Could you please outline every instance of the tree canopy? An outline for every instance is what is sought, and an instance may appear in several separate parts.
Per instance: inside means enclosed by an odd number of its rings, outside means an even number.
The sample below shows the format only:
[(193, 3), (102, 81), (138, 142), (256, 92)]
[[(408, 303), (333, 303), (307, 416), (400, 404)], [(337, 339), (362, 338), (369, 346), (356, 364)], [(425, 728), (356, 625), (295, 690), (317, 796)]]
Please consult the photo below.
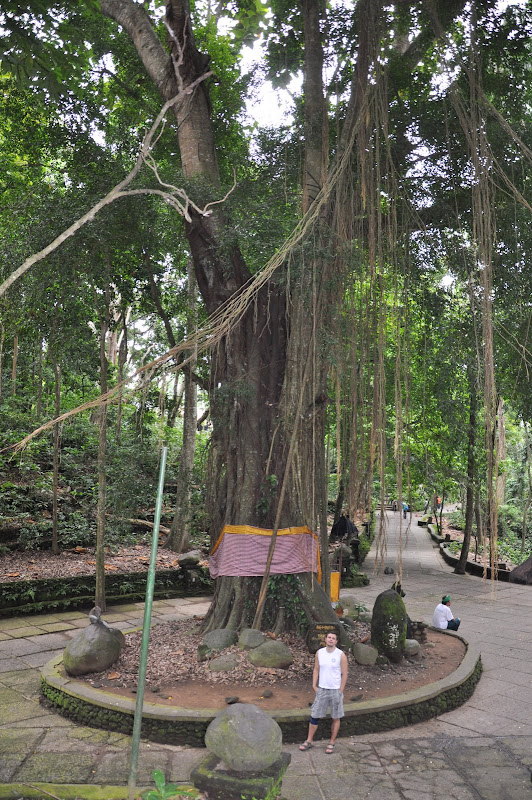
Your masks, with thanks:
[[(153, 414), (155, 440), (161, 441), (176, 412), (180, 370), (192, 377), (210, 414), (208, 456), (203, 468), (205, 524), (214, 543), (224, 525), (245, 524), (273, 529), (301, 525), (320, 531), (326, 585), (327, 506), (331, 460), (335, 463), (338, 490), (353, 513), (393, 495), (420, 504), (433, 492), (476, 496), (496, 560), (500, 479), (506, 468), (504, 425), (512, 426), (522, 451), (532, 410), (529, 387), (532, 273), (529, 267), (531, 120), (530, 116), (531, 10), (525, 2), (443, 0), (385, 3), (361, 0), (349, 5), (301, 2), (189, 4), (184, 0), (140, 4), (132, 0), (95, 0), (85, 3), (5, 3), (1, 13), (0, 103), (2, 280), (8, 281), (20, 264), (55, 240), (57, 244), (2, 295), (2, 402), (20, 410), (19, 422), (1, 433), (7, 446), (56, 413), (46, 401), (47, 364), (62, 362), (63, 412), (78, 406), (80, 381), (96, 408), (104, 370), (97, 333), (104, 338), (112, 401)], [(270, 125), (250, 124), (247, 108), (260, 88), (283, 91), (296, 84), (290, 120), (280, 120), (273, 100)], [(226, 577), (219, 579), (209, 625), (242, 624), (244, 589)], [(241, 64), (252, 43), (260, 63), (247, 73)], [(525, 521), (530, 498), (514, 498)], [(164, 104), (168, 106), (164, 124), (153, 127)], [(193, 317), (187, 312), (194, 295), (200, 304)], [(127, 190), (111, 194), (127, 178)], [(73, 226), (69, 240), (56, 239)]]

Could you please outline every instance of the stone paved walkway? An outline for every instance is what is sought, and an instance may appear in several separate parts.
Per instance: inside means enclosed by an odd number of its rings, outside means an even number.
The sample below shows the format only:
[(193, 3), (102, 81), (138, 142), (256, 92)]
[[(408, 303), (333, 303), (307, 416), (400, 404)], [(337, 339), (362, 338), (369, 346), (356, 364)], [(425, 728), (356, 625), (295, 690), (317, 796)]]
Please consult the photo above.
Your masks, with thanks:
[[(472, 699), (460, 708), (428, 722), (391, 732), (339, 739), (335, 754), (325, 755), (325, 741), (304, 754), (294, 745), (285, 746), (293, 760), (283, 781), (283, 798), (294, 800), (532, 800), (532, 589), (507, 583), (494, 587), (473, 576), (457, 576), (443, 563), (426, 530), (415, 525), (405, 531), (399, 514), (387, 513), (388, 551), (378, 575), (373, 574), (373, 550), (364, 563), (372, 583), (366, 588), (342, 591), (370, 607), (378, 593), (391, 585), (396, 575), (383, 575), (382, 568), (389, 565), (397, 571), (397, 554), (403, 550), (402, 582), (409, 616), (430, 622), (433, 609), (444, 593), (451, 593), (453, 612), (462, 618), (461, 634), (481, 648), (484, 673)], [(39, 670), (86, 621), (86, 614), (73, 612), (0, 620), (0, 784), (46, 782), (65, 784), (118, 785), (127, 783), (130, 737), (75, 725), (38, 704)], [(153, 768), (163, 769), (168, 780), (185, 781), (205, 750), (142, 742), (139, 760), (138, 785), (150, 786)], [(163, 600), (154, 603), (154, 622), (205, 614), (208, 598)], [(141, 624), (143, 604), (115, 607), (104, 617), (122, 630)]]

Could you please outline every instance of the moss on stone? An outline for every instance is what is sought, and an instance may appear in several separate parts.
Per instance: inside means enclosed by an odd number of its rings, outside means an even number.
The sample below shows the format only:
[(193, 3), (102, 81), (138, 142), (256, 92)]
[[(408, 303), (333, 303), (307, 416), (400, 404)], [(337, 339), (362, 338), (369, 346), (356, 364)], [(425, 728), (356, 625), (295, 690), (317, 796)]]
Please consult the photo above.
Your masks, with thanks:
[[(347, 711), (342, 721), (342, 735), (356, 735), (390, 730), (430, 719), (460, 706), (470, 698), (480, 678), (482, 668), (480, 656), (472, 672), (461, 685), (443, 691), (437, 696), (398, 708), (367, 711), (362, 714)], [(67, 718), (82, 724), (122, 734), (131, 735), (134, 715), (125, 712), (96, 706), (81, 698), (75, 697), (51, 685), (42, 676), (41, 681), (41, 693), (47, 704)], [(162, 719), (144, 717), (142, 725), (142, 735), (151, 741), (168, 744), (186, 744), (203, 747), (206, 730), (212, 719)], [(306, 735), (309, 715), (303, 714), (299, 720), (277, 720), (283, 734), (283, 742), (300, 742)], [(318, 729), (317, 738), (328, 738), (330, 734), (330, 719), (325, 719)]]
[(403, 600), (395, 590), (390, 589), (379, 594), (375, 601), (372, 617), (371, 630), (371, 642), (378, 652), (396, 663), (401, 659), (405, 647), (407, 624), (407, 614)]

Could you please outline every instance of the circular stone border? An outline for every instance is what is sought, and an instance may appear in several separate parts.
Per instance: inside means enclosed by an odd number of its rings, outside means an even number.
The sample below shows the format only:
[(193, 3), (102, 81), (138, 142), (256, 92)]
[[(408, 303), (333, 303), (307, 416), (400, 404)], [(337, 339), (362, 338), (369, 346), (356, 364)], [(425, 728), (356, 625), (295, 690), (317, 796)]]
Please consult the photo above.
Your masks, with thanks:
[[(456, 636), (466, 645), (466, 653), (459, 667), (448, 676), (425, 686), (385, 698), (343, 704), (345, 715), (342, 721), (342, 736), (386, 731), (427, 720), (459, 707), (470, 698), (480, 678), (482, 667), (480, 651), (456, 633), (448, 631), (436, 631), (444, 636)], [(47, 705), (66, 717), (80, 724), (127, 734), (132, 733), (136, 701), (115, 695), (102, 689), (96, 689), (85, 682), (61, 675), (62, 654), (58, 654), (41, 669), (41, 693)], [(153, 741), (167, 744), (204, 746), (204, 736), (208, 725), (221, 710), (212, 708), (190, 709), (164, 706), (144, 701), (141, 736)], [(301, 741), (307, 731), (310, 709), (283, 710), (269, 712), (282, 728), (283, 741), (287, 743)], [(318, 738), (328, 738), (330, 734), (330, 719), (318, 729)]]

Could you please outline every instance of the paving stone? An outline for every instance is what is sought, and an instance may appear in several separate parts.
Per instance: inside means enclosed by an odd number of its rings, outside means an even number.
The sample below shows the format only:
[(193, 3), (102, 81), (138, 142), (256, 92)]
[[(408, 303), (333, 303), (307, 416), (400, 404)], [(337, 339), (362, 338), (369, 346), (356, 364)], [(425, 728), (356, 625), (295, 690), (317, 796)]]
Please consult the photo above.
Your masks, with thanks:
[(20, 693), (10, 688), (0, 688), (0, 708), (6, 705), (11, 705), (9, 704), (16, 703), (20, 698)]
[(38, 626), (47, 632), (69, 631), (68, 630), (76, 629), (74, 628), (76, 627), (69, 622), (65, 621), (57, 621), (38, 625)]
[(10, 636), (15, 639), (26, 638), (32, 636), (40, 635), (43, 631), (39, 627), (33, 626), (25, 626), (27, 627), (16, 628), (9, 631)]
[(30, 729), (10, 729), (2, 728), (0, 731), (0, 752), (1, 756), (0, 763), (3, 762), (6, 755), (17, 755), (19, 759), (23, 758), (32, 751), (41, 737), (41, 732)]
[[(474, 783), (467, 784), (460, 775), (453, 770), (448, 770), (444, 772), (431, 772), (406, 774), (394, 776), (394, 780), (404, 800), (439, 800), (445, 798), (445, 800), (479, 800), (479, 796), (475, 790)], [(517, 796), (512, 800), (524, 800), (523, 796)], [(495, 794), (489, 800), (495, 800)], [(498, 800), (505, 800), (501, 796)]]
[(189, 781), (191, 772), (201, 761), (205, 755), (205, 750), (196, 749), (178, 751), (170, 753), (169, 760), (170, 764), (169, 769), (169, 780), (175, 782)]
[(25, 686), (38, 687), (40, 682), (40, 672), (35, 669), (26, 669), (28, 668), (15, 671), (7, 672), (0, 675), (0, 683), (8, 686), (12, 688), (17, 688), (17, 690), (22, 691)]
[(0, 642), (8, 640), (12, 638), (10, 635), (4, 632), (0, 632)]
[(88, 616), (88, 608), (86, 612), (80, 611), (73, 611), (57, 612), (54, 616), (61, 620), (71, 620), (69, 621), (84, 619), (86, 620)]
[(42, 643), (38, 643), (21, 639), (17, 640), (13, 639), (9, 641), (0, 643), (0, 659), (11, 659), (28, 654), (42, 651), (48, 648)]
[(49, 715), (49, 712), (45, 709), (40, 707), (37, 701), (33, 702), (25, 699), (21, 699), (21, 695), (19, 694), (16, 701), (4, 706), (0, 706), (0, 712), (2, 725), (13, 722), (33, 719), (37, 717)]
[[(90, 779), (90, 783), (110, 783), (115, 784), (127, 783), (130, 770), (130, 756), (126, 753), (104, 753)], [(137, 784), (153, 785), (153, 771), (159, 769), (166, 773), (167, 754), (157, 749), (147, 752), (139, 752), (137, 776)]]
[(23, 618), (19, 617), (13, 617), (6, 619), (0, 619), (0, 631), (7, 631), (18, 628), (26, 626), (28, 621)]
[(70, 732), (68, 738), (65, 738), (64, 731), (53, 727), (47, 732), (42, 740), (39, 744), (38, 751), (44, 753), (54, 753), (75, 752), (93, 754), (97, 748), (107, 747), (109, 734), (104, 730), (79, 726), (75, 726)]
[(21, 657), (21, 660), (31, 667), (41, 667), (57, 655), (57, 650), (46, 650), (44, 651), (27, 655)]
[(524, 765), (532, 769), (532, 736), (508, 736), (498, 740), (501, 747), (503, 747), (507, 750)]
[(61, 613), (32, 615), (25, 618), (27, 624), (34, 624), (40, 628), (44, 624), (52, 623), (60, 621), (61, 617)]
[(20, 757), (15, 755), (2, 755), (0, 762), (0, 782), (8, 783), (11, 782), (16, 771), (20, 764)]
[(0, 658), (0, 680), (2, 680), (2, 673), (26, 670), (28, 669), (28, 665), (23, 663), (15, 658)]
[[(312, 775), (302, 776), (290, 776), (290, 766), (282, 780), (281, 793), (283, 797), (290, 798), (290, 800), (323, 800), (324, 796), (319, 785), (317, 776)], [(355, 797), (351, 793), (349, 797)]]
[(40, 645), (39, 649), (44, 650), (46, 649), (55, 650), (64, 648), (69, 641), (69, 637), (59, 631), (58, 633), (54, 633), (44, 634), (38, 637), (29, 637), (27, 642), (37, 643)]
[(32, 782), (79, 783), (92, 782), (95, 770), (94, 757), (79, 753), (62, 753), (60, 757), (55, 753), (36, 753), (28, 758), (17, 771), (14, 777), (16, 781)]

